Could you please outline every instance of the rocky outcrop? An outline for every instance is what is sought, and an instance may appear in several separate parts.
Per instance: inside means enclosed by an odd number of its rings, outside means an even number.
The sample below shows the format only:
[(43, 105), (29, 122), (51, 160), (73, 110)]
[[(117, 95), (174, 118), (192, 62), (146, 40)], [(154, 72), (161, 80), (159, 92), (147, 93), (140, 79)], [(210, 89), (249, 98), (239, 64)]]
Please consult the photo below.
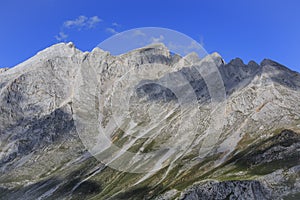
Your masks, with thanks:
[(2, 73), (8, 70), (10, 68), (0, 68), (0, 73)]
[(197, 184), (190, 188), (182, 195), (181, 200), (196, 200), (200, 199), (215, 200), (234, 199), (249, 200), (247, 199), (264, 200), (271, 199), (270, 193), (260, 182), (256, 181), (230, 181), (218, 182), (213, 181)]

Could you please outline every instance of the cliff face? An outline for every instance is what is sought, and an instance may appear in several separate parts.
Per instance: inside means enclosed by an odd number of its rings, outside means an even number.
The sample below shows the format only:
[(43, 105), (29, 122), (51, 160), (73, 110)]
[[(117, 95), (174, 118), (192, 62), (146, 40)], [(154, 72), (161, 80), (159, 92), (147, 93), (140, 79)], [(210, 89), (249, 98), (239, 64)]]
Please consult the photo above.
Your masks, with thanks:
[[(13, 68), (0, 71), (0, 199), (199, 199), (299, 199), (300, 141), (300, 75), (273, 61), (266, 59), (261, 63), (250, 62), (246, 65), (238, 58), (226, 64), (218, 53), (214, 53), (201, 60), (194, 54), (190, 54), (183, 58), (177, 55), (171, 55), (166, 47), (159, 44), (145, 47), (116, 57), (97, 48), (90, 52), (82, 52), (74, 47), (72, 43), (67, 44), (61, 43), (48, 48), (26, 61)], [(205, 69), (211, 70), (211, 64), (218, 70), (205, 75)], [(216, 83), (219, 77), (222, 81), (222, 87)], [(105, 137), (96, 134), (100, 131), (105, 132)]]

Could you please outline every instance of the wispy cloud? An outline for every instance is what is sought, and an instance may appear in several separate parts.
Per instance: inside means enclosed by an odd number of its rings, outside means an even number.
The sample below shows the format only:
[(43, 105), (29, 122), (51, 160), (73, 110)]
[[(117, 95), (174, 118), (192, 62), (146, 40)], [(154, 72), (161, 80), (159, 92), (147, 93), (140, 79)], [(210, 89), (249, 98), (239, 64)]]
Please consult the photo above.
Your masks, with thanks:
[(160, 36), (156, 38), (157, 37), (152, 37), (151, 39), (151, 43), (159, 43), (163, 41), (165, 39), (163, 35), (160, 35)]
[(120, 33), (113, 28), (106, 28), (106, 31), (109, 33), (113, 34), (117, 34)]
[(83, 15), (81, 15), (74, 19), (68, 20), (62, 23), (61, 31), (55, 37), (57, 41), (63, 41), (67, 39), (68, 37), (68, 35), (66, 33), (67, 29), (76, 29), (80, 30), (85, 29), (87, 30), (95, 27), (98, 23), (104, 21), (97, 16), (87, 17)]
[(88, 26), (89, 28), (93, 28), (94, 26), (100, 22), (104, 21), (97, 16), (92, 16), (94, 17), (90, 17), (88, 21)]
[(79, 28), (77, 29), (86, 28), (92, 28), (98, 23), (102, 21), (98, 16), (88, 17), (82, 15), (77, 18), (72, 20), (68, 20), (64, 22), (63, 26), (66, 28)]
[(59, 31), (59, 34), (55, 36), (56, 40), (59, 41), (63, 41), (68, 38), (68, 35), (61, 31), (60, 33)]
[(146, 36), (146, 34), (140, 30), (134, 30), (133, 35), (134, 36)]
[(87, 18), (86, 16), (79, 16), (79, 17), (73, 20), (68, 20), (63, 23), (63, 27), (70, 28), (78, 27), (80, 28), (84, 26), (86, 24)]
[(112, 25), (114, 27), (121, 27), (121, 25), (115, 22), (113, 22)]

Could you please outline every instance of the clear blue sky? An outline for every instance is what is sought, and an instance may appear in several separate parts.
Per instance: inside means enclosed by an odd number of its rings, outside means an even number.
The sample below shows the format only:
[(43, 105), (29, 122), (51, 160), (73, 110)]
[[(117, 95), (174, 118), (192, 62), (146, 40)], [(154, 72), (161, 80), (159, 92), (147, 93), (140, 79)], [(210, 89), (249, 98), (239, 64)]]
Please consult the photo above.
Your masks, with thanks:
[(300, 71), (300, 0), (208, 0), (204, 1), (198, 0), (88, 0), (81, 1), (53, 0), (1, 0), (0, 5), (0, 67), (11, 67), (27, 59), (43, 49), (58, 42), (57, 38), (66, 41), (73, 41), (78, 48), (85, 51), (93, 49), (99, 43), (112, 35), (114, 31), (119, 32), (138, 27), (163, 27), (173, 29), (184, 33), (198, 41), (204, 43), (204, 48), (210, 53), (218, 51), (227, 62), (236, 57), (240, 57), (246, 62), (253, 60), (259, 62), (264, 58), (270, 58), (283, 64), (294, 70)]

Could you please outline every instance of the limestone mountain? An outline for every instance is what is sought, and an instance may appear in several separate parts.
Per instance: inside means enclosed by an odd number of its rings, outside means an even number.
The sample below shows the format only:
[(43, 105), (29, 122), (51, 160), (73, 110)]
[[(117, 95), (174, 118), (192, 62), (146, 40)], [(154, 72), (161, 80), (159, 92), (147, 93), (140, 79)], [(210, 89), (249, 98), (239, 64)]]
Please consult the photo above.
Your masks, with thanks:
[[(184, 57), (172, 54), (163, 44), (152, 45), (117, 56), (97, 48), (89, 52), (81, 52), (71, 43), (60, 43), (46, 49), (24, 62), (10, 69), (0, 69), (0, 199), (187, 199), (300, 199), (300, 74), (290, 70), (284, 66), (266, 58), (259, 64), (252, 61), (245, 65), (239, 57), (226, 64), (217, 52), (200, 59), (193, 52)], [(123, 156), (123, 150), (107, 151), (105, 139), (94, 134), (100, 129), (105, 131), (113, 145), (134, 155), (130, 157)], [(218, 70), (204, 76), (207, 71), (212, 70), (212, 65)], [(92, 146), (98, 139), (100, 145), (91, 150)], [(222, 82), (216, 83), (218, 75)]]

